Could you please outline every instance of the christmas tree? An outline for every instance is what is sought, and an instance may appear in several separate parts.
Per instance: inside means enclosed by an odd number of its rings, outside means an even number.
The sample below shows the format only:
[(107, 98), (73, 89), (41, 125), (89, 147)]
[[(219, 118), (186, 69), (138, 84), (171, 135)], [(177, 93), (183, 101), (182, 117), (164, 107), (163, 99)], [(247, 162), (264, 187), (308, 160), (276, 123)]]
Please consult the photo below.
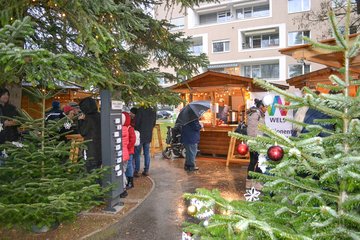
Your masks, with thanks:
[[(38, 85), (34, 88), (23, 88), (40, 107), (41, 118), (35, 120), (25, 112), (21, 113), (19, 117), (15, 119), (24, 131), (21, 142), (7, 142), (1, 145), (0, 182), (0, 225), (5, 226), (15, 225), (23, 227), (49, 227), (64, 221), (74, 219), (78, 213), (100, 203), (103, 198), (105, 189), (100, 186), (99, 181), (104, 170), (87, 173), (82, 158), (77, 162), (69, 161), (70, 149), (70, 142), (63, 142), (58, 130), (67, 123), (67, 118), (57, 121), (45, 121), (45, 100), (54, 96), (56, 89), (50, 91), (47, 79), (61, 78), (59, 71), (64, 70), (64, 75), (71, 73), (71, 67), (66, 60), (66, 56), (53, 54), (43, 49), (31, 50), (25, 50), (13, 43), (12, 40), (23, 39), (34, 31), (28, 17), (21, 21), (16, 21), (12, 24), (0, 29), (0, 49), (1, 53), (0, 63), (6, 62), (8, 66), (15, 66), (11, 68), (5, 68), (5, 73), (14, 73), (20, 69), (24, 70), (37, 69), (38, 74), (44, 76), (43, 81), (37, 81)], [(33, 59), (30, 66), (21, 68), (27, 55)], [(28, 73), (29, 78), (36, 74)]]
[[(122, 100), (126, 102), (134, 102), (147, 104), (153, 106), (159, 103), (166, 104), (177, 104), (181, 101), (177, 93), (173, 93), (159, 85), (159, 79), (176, 82), (189, 78), (201, 68), (206, 67), (208, 62), (204, 53), (197, 57), (188, 50), (191, 44), (190, 38), (184, 37), (182, 32), (171, 32), (171, 25), (168, 21), (154, 19), (150, 10), (164, 3), (170, 9), (175, 4), (184, 8), (205, 2), (216, 2), (212, 0), (166, 0), (162, 1), (146, 0), (127, 1), (123, 0), (102, 0), (98, 1), (76, 0), (21, 0), (17, 1), (0, 1), (0, 27), (13, 23), (16, 19), (30, 18), (36, 31), (24, 41), (19, 44), (26, 49), (45, 49), (54, 54), (65, 54), (69, 56), (67, 60), (73, 64), (73, 75), (68, 75), (66, 80), (78, 83), (88, 89), (100, 88), (120, 91)], [(5, 74), (0, 69), (0, 83), (7, 82), (17, 82), (23, 80), (22, 76)], [(33, 82), (43, 77), (39, 74), (31, 78), (27, 76), (26, 81)], [(162, 70), (167, 68), (175, 69), (172, 73)], [(38, 60), (28, 56), (27, 62)], [(61, 75), (67, 73), (62, 71)], [(27, 74), (31, 74), (30, 70)]]
[[(349, 88), (359, 83), (352, 80), (349, 74), (349, 67), (353, 58), (357, 56), (360, 44), (359, 35), (352, 44), (349, 38), (350, 1), (347, 1), (348, 11), (346, 22), (345, 33), (341, 34), (337, 29), (334, 13), (329, 14), (336, 42), (333, 46), (305, 39), (315, 47), (324, 49), (328, 52), (342, 52), (344, 61), (343, 68), (338, 71), (342, 74), (342, 78), (332, 75), (330, 79), (334, 85), (323, 87), (340, 92), (336, 94), (324, 94), (316, 95), (309, 89), (304, 89), (305, 97), (299, 97), (279, 89), (264, 81), (259, 79), (253, 81), (268, 90), (280, 94), (291, 102), (290, 106), (277, 106), (281, 108), (296, 109), (305, 106), (317, 110), (331, 117), (330, 119), (317, 121), (315, 125), (306, 125), (302, 123), (293, 121), (294, 124), (303, 125), (308, 131), (296, 137), (286, 137), (264, 126), (260, 126), (260, 130), (264, 132), (265, 136), (253, 138), (248, 136), (230, 132), (229, 135), (246, 141), (250, 148), (266, 155), (275, 144), (279, 154), (266, 162), (268, 174), (252, 173), (250, 175), (265, 185), (260, 192), (255, 189), (248, 190), (246, 197), (247, 201), (228, 201), (221, 197), (220, 192), (216, 190), (197, 189), (196, 193), (184, 195), (190, 202), (188, 213), (201, 220), (200, 223), (186, 223), (184, 229), (188, 234), (184, 234), (183, 239), (251, 239), (360, 239), (360, 144), (359, 137), (360, 131), (359, 90), (356, 96), (349, 96)], [(325, 128), (326, 123), (335, 125), (335, 130), (330, 130)], [(321, 132), (325, 133), (325, 137), (318, 137)], [(283, 157), (280, 150), (284, 152)]]

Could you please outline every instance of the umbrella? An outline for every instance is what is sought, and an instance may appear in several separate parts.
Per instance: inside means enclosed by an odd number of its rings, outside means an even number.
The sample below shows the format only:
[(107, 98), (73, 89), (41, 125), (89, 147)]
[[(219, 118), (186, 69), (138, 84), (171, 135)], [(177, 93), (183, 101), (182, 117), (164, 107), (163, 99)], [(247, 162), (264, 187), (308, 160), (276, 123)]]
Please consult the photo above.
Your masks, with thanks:
[(195, 101), (190, 103), (183, 108), (179, 114), (178, 119), (177, 117), (176, 124), (178, 124), (185, 125), (197, 119), (201, 116), (209, 109), (210, 109), (210, 101)]

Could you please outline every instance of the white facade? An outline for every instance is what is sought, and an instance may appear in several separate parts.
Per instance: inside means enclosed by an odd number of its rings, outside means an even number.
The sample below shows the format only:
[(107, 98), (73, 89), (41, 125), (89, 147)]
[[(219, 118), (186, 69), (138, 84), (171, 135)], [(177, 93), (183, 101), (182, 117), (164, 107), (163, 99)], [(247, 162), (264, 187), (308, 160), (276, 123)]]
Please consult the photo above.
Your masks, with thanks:
[(308, 36), (313, 39), (319, 40), (324, 29), (329, 28), (327, 21), (310, 29), (299, 29), (299, 23), (294, 22), (294, 18), (309, 11), (319, 9), (321, 0), (226, 0), (219, 3), (203, 4), (199, 6), (179, 12), (180, 8), (166, 9), (160, 7), (155, 10), (155, 18), (160, 19), (167, 19), (176, 26), (171, 31), (180, 31), (193, 38), (193, 46), (191, 50), (196, 54), (207, 53), (210, 63), (207, 70), (219, 71), (237, 75), (252, 77), (259, 77), (269, 81), (284, 84), (286, 79), (298, 75), (323, 68), (324, 66), (308, 62), (300, 63), (290, 57), (279, 54), (279, 49), (299, 45), (304, 43), (302, 36)]

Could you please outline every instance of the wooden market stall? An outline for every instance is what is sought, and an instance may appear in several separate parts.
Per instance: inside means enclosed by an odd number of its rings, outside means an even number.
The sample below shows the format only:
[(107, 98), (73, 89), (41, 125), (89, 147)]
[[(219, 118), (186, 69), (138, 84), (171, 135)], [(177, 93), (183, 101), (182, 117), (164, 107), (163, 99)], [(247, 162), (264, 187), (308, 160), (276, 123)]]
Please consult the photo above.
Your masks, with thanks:
[[(278, 51), (283, 54), (290, 56), (297, 60), (302, 61), (307, 61), (322, 64), (328, 67), (328, 68), (323, 69), (306, 74), (296, 77), (287, 80), (288, 83), (296, 87), (300, 87), (307, 86), (313, 89), (317, 88), (317, 83), (332, 84), (328, 78), (331, 74), (340, 75), (334, 68), (338, 69), (344, 67), (344, 57), (342, 52), (333, 52), (327, 49), (323, 49), (309, 44), (305, 44), (282, 49)], [(360, 55), (358, 54), (350, 60), (349, 65), (350, 74), (353, 79), (358, 80), (360, 72)], [(337, 41), (333, 38), (320, 41), (320, 43), (330, 45), (335, 45)], [(349, 39), (350, 43), (354, 42), (360, 33), (359, 33), (349, 35)], [(353, 95), (357, 92), (357, 87), (352, 87), (349, 94)]]
[[(315, 71), (311, 72), (298, 76), (288, 79), (286, 81), (290, 86), (294, 86), (296, 88), (302, 89), (303, 87), (307, 87), (314, 90), (318, 90), (319, 92), (326, 93), (330, 90), (322, 88), (317, 84), (331, 85), (332, 83), (329, 79), (330, 75), (335, 75), (341, 78), (341, 74), (337, 70), (330, 67), (328, 67)], [(355, 96), (357, 88), (357, 86), (351, 86), (350, 89), (350, 93), (348, 93), (352, 96)], [(357, 73), (351, 72), (351, 76), (353, 80), (358, 80), (359, 76), (359, 74)]]
[[(264, 92), (265, 90), (254, 84), (252, 78), (211, 71), (207, 71), (186, 81), (173, 86), (169, 87), (170, 90), (180, 93), (182, 98), (189, 102), (200, 100), (206, 100), (211, 101), (213, 108), (211, 112), (205, 113), (210, 115), (210, 120), (205, 123), (203, 131), (200, 132), (200, 138), (199, 149), (201, 154), (206, 154), (226, 156), (228, 153), (230, 138), (228, 135), (228, 131), (233, 131), (237, 127), (238, 121), (244, 120), (245, 116), (245, 111), (247, 107), (247, 100), (250, 100), (250, 92)], [(229, 115), (228, 124), (222, 124), (218, 121), (216, 121), (216, 106), (221, 98), (229, 108)], [(289, 88), (289, 87), (277, 84), (273, 84), (283, 89)]]
[[(46, 100), (46, 109), (51, 108), (52, 102), (56, 100), (60, 102), (61, 109), (70, 102), (78, 102), (82, 99), (94, 95), (90, 92), (83, 91), (83, 87), (74, 83), (65, 83), (60, 86), (54, 91), (58, 93), (53, 97)], [(40, 107), (37, 99), (28, 94), (24, 91), (22, 91), (21, 102), (21, 108), (25, 110), (28, 114), (34, 118), (40, 118), (41, 116), (39, 111)], [(30, 87), (26, 84), (23, 84), (22, 88)], [(42, 90), (45, 91), (47, 90)]]

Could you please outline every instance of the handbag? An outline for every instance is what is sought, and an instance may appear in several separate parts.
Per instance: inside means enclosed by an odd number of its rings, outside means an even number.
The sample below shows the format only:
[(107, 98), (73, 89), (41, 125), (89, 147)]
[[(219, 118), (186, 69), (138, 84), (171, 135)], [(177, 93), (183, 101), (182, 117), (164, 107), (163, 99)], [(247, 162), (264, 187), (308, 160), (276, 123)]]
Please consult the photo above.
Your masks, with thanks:
[(235, 131), (236, 132), (243, 135), (247, 135), (247, 126), (244, 122), (240, 122), (237, 127)]

